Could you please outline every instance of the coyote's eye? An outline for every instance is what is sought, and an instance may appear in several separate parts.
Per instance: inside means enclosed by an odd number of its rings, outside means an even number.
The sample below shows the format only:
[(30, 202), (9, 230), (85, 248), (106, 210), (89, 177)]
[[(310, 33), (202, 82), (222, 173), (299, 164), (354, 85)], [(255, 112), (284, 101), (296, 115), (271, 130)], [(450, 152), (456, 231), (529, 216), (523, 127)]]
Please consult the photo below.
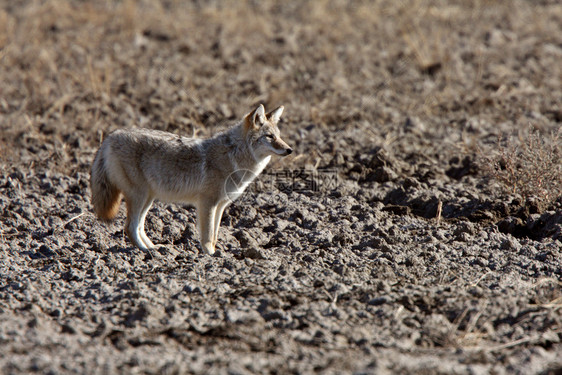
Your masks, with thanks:
[(271, 134), (267, 134), (265, 135), (266, 139), (270, 140), (274, 140), (275, 136), (274, 138), (274, 135)]

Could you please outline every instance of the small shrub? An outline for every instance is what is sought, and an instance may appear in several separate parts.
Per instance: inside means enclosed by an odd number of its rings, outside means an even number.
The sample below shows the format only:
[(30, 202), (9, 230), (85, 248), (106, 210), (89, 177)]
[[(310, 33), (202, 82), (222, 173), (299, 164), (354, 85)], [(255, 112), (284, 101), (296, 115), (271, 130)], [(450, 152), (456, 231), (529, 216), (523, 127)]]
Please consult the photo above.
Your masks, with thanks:
[(544, 136), (536, 130), (531, 129), (525, 135), (521, 135), (517, 138), (513, 137), (499, 138), (497, 144), (485, 150), (479, 150), (478, 163), (485, 174), (498, 182), (505, 192), (521, 195), (524, 202), (530, 199), (537, 199), (544, 204), (550, 204), (562, 195), (562, 129), (548, 136)]

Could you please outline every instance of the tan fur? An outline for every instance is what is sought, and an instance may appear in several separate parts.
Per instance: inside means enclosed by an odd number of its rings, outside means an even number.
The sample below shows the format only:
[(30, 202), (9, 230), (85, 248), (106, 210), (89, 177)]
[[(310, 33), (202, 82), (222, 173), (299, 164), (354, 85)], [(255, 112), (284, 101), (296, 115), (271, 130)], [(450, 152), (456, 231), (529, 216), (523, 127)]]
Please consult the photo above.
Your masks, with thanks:
[(118, 213), (122, 195), (121, 193), (108, 179), (103, 167), (104, 160), (99, 151), (95, 158), (91, 176), (92, 196), (92, 202), (94, 210), (99, 218), (103, 220), (112, 220)]
[[(210, 254), (214, 253), (221, 219), (224, 210), (234, 197), (238, 196), (268, 163), (271, 155), (289, 155), (293, 150), (281, 139), (277, 125), (283, 106), (267, 114), (261, 105), (235, 126), (209, 139), (203, 140), (182, 137), (169, 133), (145, 129), (118, 130), (106, 138), (96, 155), (91, 173), (92, 201), (96, 214), (103, 219), (112, 219), (117, 213), (122, 194), (125, 198), (127, 209), (126, 233), (133, 244), (143, 250), (155, 247), (144, 231), (144, 220), (149, 209), (155, 199), (171, 202), (192, 203), (197, 209), (197, 220), (203, 249)], [(234, 178), (235, 182), (233, 192), (228, 182)], [(251, 171), (251, 173), (240, 173), (236, 171)]]

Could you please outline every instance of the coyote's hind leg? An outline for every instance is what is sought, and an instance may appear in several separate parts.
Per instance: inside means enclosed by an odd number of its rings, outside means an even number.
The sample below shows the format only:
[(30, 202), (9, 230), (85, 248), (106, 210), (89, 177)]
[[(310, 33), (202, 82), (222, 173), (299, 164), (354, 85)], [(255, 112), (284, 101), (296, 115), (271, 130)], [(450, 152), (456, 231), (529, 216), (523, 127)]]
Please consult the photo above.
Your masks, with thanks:
[(135, 246), (144, 251), (148, 250), (154, 246), (150, 240), (149, 240), (144, 231), (144, 220), (152, 201), (148, 196), (148, 194), (140, 194), (133, 196), (130, 195), (125, 197), (127, 208), (127, 218), (125, 228), (128, 237)]
[(140, 214), (139, 227), (139, 231), (140, 237), (143, 242), (146, 246), (147, 248), (152, 249), (156, 247), (148, 237), (145, 232), (144, 225), (145, 227), (145, 219), (148, 212), (154, 200), (153, 198), (149, 197), (148, 200), (147, 198)]

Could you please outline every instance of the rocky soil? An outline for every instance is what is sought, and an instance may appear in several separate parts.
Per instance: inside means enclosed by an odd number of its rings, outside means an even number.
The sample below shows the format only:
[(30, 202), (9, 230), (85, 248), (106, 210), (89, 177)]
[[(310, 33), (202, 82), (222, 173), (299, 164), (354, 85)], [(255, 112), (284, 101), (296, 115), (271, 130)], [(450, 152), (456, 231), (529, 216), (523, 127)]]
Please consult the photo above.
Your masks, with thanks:
[[(479, 154), (493, 155), (499, 138), (522, 143), (531, 126), (547, 138), (562, 126), (562, 5), (556, 1), (439, 2), (422, 0), (367, 2), (360, 1), (262, 2), (36, 1), (0, 2), (0, 372), (7, 374), (41, 373), (236, 374), (334, 373), (383, 374), (557, 374), (562, 373), (562, 200), (526, 201), (516, 191), (483, 174)], [(118, 128), (140, 126), (205, 138), (239, 119), (259, 103), (270, 107), (286, 105), (280, 131), (296, 152), (288, 158), (274, 160), (250, 191), (225, 211), (216, 256), (200, 253), (193, 209), (179, 204), (156, 203), (147, 217), (147, 234), (163, 246), (149, 254), (132, 247), (123, 231), (125, 209), (109, 224), (96, 220), (90, 204), (89, 170), (102, 136)]]

